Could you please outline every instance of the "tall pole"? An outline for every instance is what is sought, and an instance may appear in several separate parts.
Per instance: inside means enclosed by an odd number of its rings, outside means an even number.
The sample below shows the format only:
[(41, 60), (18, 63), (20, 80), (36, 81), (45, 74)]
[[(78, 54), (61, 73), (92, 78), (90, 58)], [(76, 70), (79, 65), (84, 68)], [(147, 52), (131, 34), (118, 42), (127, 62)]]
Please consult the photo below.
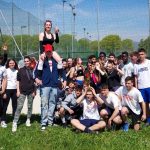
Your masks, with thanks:
[(99, 44), (99, 39), (100, 41), (99, 36), (100, 38), (99, 33), (99, 0), (97, 0), (97, 36), (98, 44), (97, 57), (99, 54), (100, 47)]
[[(14, 37), (14, 7), (13, 0), (12, 1), (12, 34)], [(15, 59), (16, 57), (16, 46), (13, 46), (13, 41), (12, 43), (12, 48), (15, 49)], [(12, 49), (12, 51), (13, 51), (13, 50)]]
[(23, 54), (23, 36), (22, 38), (23, 34), (23, 28), (26, 28), (26, 26), (21, 26), (21, 51)]
[(65, 2), (68, 2), (65, 0), (63, 0), (63, 35), (65, 32), (65, 27), (64, 14), (64, 10)]
[(13, 5), (13, 0), (12, 1), (12, 35), (14, 35), (14, 6), (13, 8), (14, 3)]
[[(40, 35), (40, 0), (38, 0), (38, 32)], [(39, 56), (40, 54), (40, 44), (39, 46)]]
[(86, 50), (85, 40), (86, 40), (85, 34), (86, 30), (85, 26), (83, 29), (84, 31), (84, 50)]
[(27, 48), (27, 54), (28, 56), (30, 42), (30, 13), (28, 11), (28, 35)]
[[(150, 0), (148, 0), (148, 4), (149, 14), (149, 41), (150, 39)], [(149, 43), (149, 47), (148, 51), (149, 53), (148, 53), (150, 57), (150, 42)]]
[(76, 13), (74, 12), (75, 6), (74, 6), (71, 4), (68, 5), (71, 7), (72, 11), (72, 57), (73, 59), (74, 46), (74, 41), (75, 27), (75, 19)]

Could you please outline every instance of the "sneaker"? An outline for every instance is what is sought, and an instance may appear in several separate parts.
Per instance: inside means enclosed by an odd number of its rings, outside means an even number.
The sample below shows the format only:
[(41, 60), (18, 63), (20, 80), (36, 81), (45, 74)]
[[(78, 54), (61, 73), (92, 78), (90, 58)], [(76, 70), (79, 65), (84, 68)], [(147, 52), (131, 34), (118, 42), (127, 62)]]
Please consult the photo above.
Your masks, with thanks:
[(26, 124), (27, 127), (30, 127), (31, 126), (30, 119), (27, 119)]
[(45, 131), (46, 127), (47, 126), (43, 125), (41, 127), (41, 131)]
[(122, 127), (123, 131), (127, 132), (129, 129), (129, 123), (124, 123)]
[(16, 132), (17, 130), (17, 123), (13, 122), (12, 128), (12, 132)]
[(1, 121), (1, 127), (3, 128), (7, 128), (7, 123), (6, 125), (5, 121)]
[(49, 122), (48, 125), (49, 127), (53, 126), (53, 123)]

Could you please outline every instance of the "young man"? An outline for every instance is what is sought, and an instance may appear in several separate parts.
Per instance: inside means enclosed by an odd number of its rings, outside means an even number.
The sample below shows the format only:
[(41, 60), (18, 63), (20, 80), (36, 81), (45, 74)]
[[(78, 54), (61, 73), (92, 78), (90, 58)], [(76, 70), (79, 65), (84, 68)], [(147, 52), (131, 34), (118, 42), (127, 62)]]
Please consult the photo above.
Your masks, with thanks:
[(124, 131), (128, 131), (129, 125), (127, 121), (127, 117), (130, 115), (131, 115), (132, 123), (135, 131), (139, 130), (140, 126), (140, 120), (144, 121), (146, 118), (145, 104), (143, 100), (142, 96), (140, 92), (137, 88), (133, 87), (133, 85), (134, 81), (132, 77), (126, 77), (125, 82), (125, 86), (120, 87), (115, 93), (120, 97), (122, 104), (121, 115), (124, 123), (123, 128)]
[(108, 121), (108, 127), (110, 128), (113, 122), (114, 123), (117, 125), (120, 125), (122, 122), (121, 115), (120, 117), (121, 104), (119, 99), (117, 95), (113, 92), (109, 91), (108, 87), (109, 86), (105, 84), (101, 86), (101, 88), (100, 95), (99, 95), (104, 102), (105, 106), (104, 104), (100, 112), (100, 116), (105, 120), (106, 120), (107, 123)]
[(99, 96), (97, 96), (95, 90), (91, 87), (92, 88), (85, 89), (85, 91), (83, 93), (76, 101), (77, 104), (82, 104), (83, 106), (83, 114), (80, 120), (76, 119), (72, 119), (71, 122), (72, 125), (76, 128), (86, 133), (93, 133), (95, 131), (102, 129), (104, 129), (106, 125), (105, 121), (102, 121), (99, 114), (98, 109), (98, 104), (102, 104), (103, 102)]
[(133, 72), (133, 68), (135, 67), (133, 65), (130, 61), (129, 63), (129, 56), (128, 52), (124, 51), (126, 52), (122, 52), (122, 62), (123, 60), (122, 64), (120, 64), (121, 69), (123, 73), (121, 77), (121, 85), (124, 86), (125, 84), (125, 78), (128, 76), (132, 76)]
[[(41, 91), (41, 129), (43, 132), (46, 128), (47, 124), (50, 126), (54, 125), (53, 124), (54, 115), (54, 111), (56, 106), (57, 90), (59, 84), (58, 77), (59, 79), (59, 75), (57, 67), (57, 63), (55, 59), (52, 56), (53, 47), (50, 45), (46, 48), (45, 49), (45, 54), (46, 56), (42, 63), (43, 66), (41, 67), (43, 68), (42, 71), (40, 69), (40, 74), (38, 70), (35, 71), (35, 77), (36, 83), (40, 85)], [(64, 81), (63, 84), (64, 89), (66, 85), (66, 77), (62, 70), (62, 74), (61, 74)], [(36, 68), (40, 68), (39, 66)]]
[(115, 91), (116, 90), (121, 86), (120, 81), (121, 75), (124, 73), (117, 67), (116, 67), (112, 61), (108, 61), (106, 68), (107, 73), (108, 77), (107, 75), (107, 81), (108, 87), (110, 91)]
[(33, 72), (30, 67), (31, 61), (29, 56), (26, 56), (24, 59), (24, 64), (25, 66), (18, 71), (17, 78), (17, 98), (18, 96), (17, 104), (17, 108), (14, 117), (12, 128), (12, 132), (16, 132), (17, 130), (17, 124), (21, 113), (22, 107), (23, 109), (24, 102), (27, 96), (28, 102), (28, 110), (27, 117), (26, 126), (30, 127), (31, 126), (30, 119), (32, 114), (32, 110), (33, 100), (35, 96), (35, 88), (33, 76)]
[(62, 119), (63, 117), (62, 123), (65, 124), (66, 124), (65, 115), (69, 114), (70, 117), (70, 115), (74, 117), (79, 117), (81, 111), (79, 110), (81, 109), (79, 105), (77, 105), (76, 100), (81, 96), (82, 92), (82, 88), (81, 86), (77, 86), (75, 89), (75, 91), (70, 94), (66, 97), (64, 101), (62, 101), (61, 107), (59, 113), (60, 111), (60, 115)]
[(150, 125), (150, 110), (149, 106), (150, 102), (150, 60), (146, 59), (147, 55), (146, 54), (146, 50), (142, 48), (138, 50), (139, 59), (139, 63), (134, 66), (135, 83), (136, 89), (137, 87), (140, 91), (146, 104), (146, 109), (147, 121), (146, 125)]

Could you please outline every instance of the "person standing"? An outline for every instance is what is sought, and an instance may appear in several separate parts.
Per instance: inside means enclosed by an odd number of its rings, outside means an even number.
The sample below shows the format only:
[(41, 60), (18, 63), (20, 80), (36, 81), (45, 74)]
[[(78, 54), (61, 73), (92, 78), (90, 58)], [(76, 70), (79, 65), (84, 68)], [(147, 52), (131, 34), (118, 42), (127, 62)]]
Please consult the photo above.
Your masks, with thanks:
[(150, 102), (150, 60), (146, 59), (147, 56), (146, 51), (146, 50), (142, 48), (138, 50), (139, 59), (139, 63), (135, 65), (134, 66), (135, 83), (135, 87), (139, 89), (141, 93), (146, 104), (146, 108), (147, 124), (145, 125), (150, 125), (150, 110), (149, 106)]
[[(49, 127), (50, 126), (54, 125), (53, 124), (54, 115), (54, 111), (56, 106), (57, 90), (59, 82), (58, 80), (59, 76), (59, 73), (57, 67), (57, 61), (53, 58), (53, 54), (52, 50), (53, 50), (52, 46), (47, 46), (45, 50), (45, 53), (46, 57), (43, 62), (43, 69), (41, 73), (41, 70), (38, 70), (39, 67), (37, 67), (36, 71), (35, 72), (35, 80), (38, 85), (40, 85), (41, 90), (40, 94), (41, 92), (41, 130), (43, 131), (46, 129), (47, 123)], [(66, 76), (63, 72), (63, 69), (61, 74), (63, 79), (63, 86), (65, 89), (66, 83)], [(41, 65), (42, 64), (38, 64), (38, 66)]]
[(6, 120), (6, 114), (7, 108), (11, 97), (12, 102), (13, 116), (13, 118), (17, 107), (17, 94), (16, 96), (17, 92), (17, 77), (18, 67), (16, 61), (13, 59), (9, 59), (6, 64), (6, 79), (7, 84), (5, 92), (3, 98), (3, 108), (1, 120), (1, 127), (5, 128), (7, 127)]
[(17, 107), (14, 118), (12, 128), (12, 132), (16, 132), (17, 130), (17, 124), (21, 113), (22, 107), (23, 109), (24, 102), (27, 96), (28, 102), (28, 111), (27, 115), (26, 126), (31, 126), (30, 120), (32, 113), (32, 109), (33, 101), (35, 94), (35, 88), (33, 76), (33, 72), (30, 67), (31, 61), (29, 56), (27, 56), (24, 58), (24, 62), (25, 66), (18, 71), (17, 78), (17, 94), (18, 98), (17, 102)]

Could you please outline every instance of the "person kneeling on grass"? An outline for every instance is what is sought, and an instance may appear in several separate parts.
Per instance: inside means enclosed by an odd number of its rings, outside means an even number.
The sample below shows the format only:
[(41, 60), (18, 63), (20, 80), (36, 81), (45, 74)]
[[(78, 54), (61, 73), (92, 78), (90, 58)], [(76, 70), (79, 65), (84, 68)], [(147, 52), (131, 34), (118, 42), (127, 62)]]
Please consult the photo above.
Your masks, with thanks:
[(75, 91), (74, 91), (66, 97), (64, 101), (62, 101), (61, 107), (59, 112), (62, 120), (62, 122), (65, 128), (66, 124), (66, 118), (67, 116), (71, 116), (71, 118), (77, 118), (75, 117), (79, 118), (79, 116), (81, 113), (81, 109), (80, 105), (77, 105), (76, 101), (82, 94), (82, 86), (80, 86), (78, 85), (75, 89)]
[(144, 101), (140, 92), (137, 88), (133, 87), (134, 81), (132, 77), (126, 77), (125, 82), (125, 86), (120, 87), (115, 93), (120, 97), (122, 103), (122, 107), (121, 114), (124, 124), (123, 125), (123, 129), (124, 131), (128, 131), (129, 127), (129, 123), (127, 121), (127, 117), (130, 116), (131, 116), (133, 126), (136, 131), (140, 129), (140, 120), (144, 121), (146, 118), (146, 108)]
[(113, 122), (115, 125), (120, 125), (122, 122), (122, 120), (119, 112), (121, 111), (121, 103), (117, 95), (113, 92), (109, 91), (108, 86), (109, 85), (103, 84), (101, 87), (100, 95), (99, 95), (104, 102), (104, 104), (100, 112), (100, 116), (108, 123), (108, 128), (114, 127), (112, 125)]
[(95, 91), (91, 86), (90, 88), (86, 88), (82, 95), (76, 100), (77, 105), (78, 104), (82, 104), (83, 106), (83, 114), (80, 120), (76, 119), (72, 119), (71, 122), (72, 125), (76, 128), (86, 133), (93, 133), (98, 130), (103, 129), (107, 126), (106, 125), (105, 121), (101, 120), (98, 109), (98, 104), (102, 105), (101, 104), (103, 103), (102, 99), (98, 96), (97, 96)]

